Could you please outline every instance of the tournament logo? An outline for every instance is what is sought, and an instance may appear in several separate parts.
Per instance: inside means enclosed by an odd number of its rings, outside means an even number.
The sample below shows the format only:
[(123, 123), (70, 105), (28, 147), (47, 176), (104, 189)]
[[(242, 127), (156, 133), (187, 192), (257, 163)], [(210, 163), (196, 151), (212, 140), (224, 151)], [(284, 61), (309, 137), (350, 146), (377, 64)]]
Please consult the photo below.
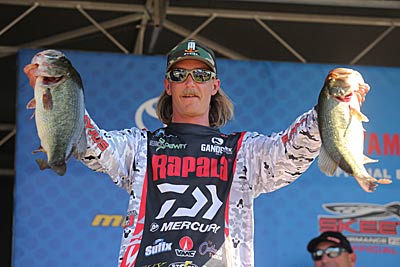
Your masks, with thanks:
[(392, 202), (385, 205), (366, 203), (327, 203), (322, 205), (325, 210), (333, 215), (329, 216), (325, 215), (319, 215), (318, 217), (320, 232), (329, 231), (339, 231), (346, 235), (348, 239), (353, 245), (354, 251), (363, 251), (368, 253), (381, 254), (396, 254), (400, 253), (400, 236), (399, 232), (400, 226), (400, 202)]
[(140, 129), (146, 129), (150, 128), (145, 126), (144, 120), (145, 114), (149, 118), (151, 118), (151, 120), (158, 121), (158, 120), (155, 107), (158, 101), (158, 96), (154, 98), (150, 99), (145, 102), (139, 106), (135, 113), (135, 120), (136, 126)]

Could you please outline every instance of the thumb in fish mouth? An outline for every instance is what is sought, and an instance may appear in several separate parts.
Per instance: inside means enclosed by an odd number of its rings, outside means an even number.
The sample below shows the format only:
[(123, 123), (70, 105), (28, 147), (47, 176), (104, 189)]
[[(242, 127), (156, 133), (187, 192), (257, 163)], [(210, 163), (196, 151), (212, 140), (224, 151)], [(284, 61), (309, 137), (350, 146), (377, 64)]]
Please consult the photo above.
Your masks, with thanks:
[(35, 75), (36, 69), (40, 66), (37, 64), (29, 64), (25, 66), (23, 70), (24, 72), (27, 76), (29, 80), (29, 83), (31, 87), (35, 87), (36, 82), (37, 78)]
[(354, 92), (356, 95), (360, 105), (360, 107), (365, 100), (366, 95), (369, 91), (370, 90), (370, 86), (366, 83), (361, 84), (360, 82), (358, 90), (354, 90)]

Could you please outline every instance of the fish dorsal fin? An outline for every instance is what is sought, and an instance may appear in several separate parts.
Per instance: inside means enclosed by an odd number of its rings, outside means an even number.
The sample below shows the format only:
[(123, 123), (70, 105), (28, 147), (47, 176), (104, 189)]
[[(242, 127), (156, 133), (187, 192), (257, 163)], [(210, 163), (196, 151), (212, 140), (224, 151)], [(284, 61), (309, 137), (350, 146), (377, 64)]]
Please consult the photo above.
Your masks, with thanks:
[(357, 119), (364, 122), (368, 122), (369, 120), (366, 116), (356, 109), (351, 107), (350, 106), (350, 111), (351, 115), (355, 117)]
[(328, 176), (333, 176), (338, 166), (338, 163), (333, 160), (324, 147), (323, 143), (321, 146), (319, 155), (318, 160), (318, 165), (321, 171), (325, 173)]

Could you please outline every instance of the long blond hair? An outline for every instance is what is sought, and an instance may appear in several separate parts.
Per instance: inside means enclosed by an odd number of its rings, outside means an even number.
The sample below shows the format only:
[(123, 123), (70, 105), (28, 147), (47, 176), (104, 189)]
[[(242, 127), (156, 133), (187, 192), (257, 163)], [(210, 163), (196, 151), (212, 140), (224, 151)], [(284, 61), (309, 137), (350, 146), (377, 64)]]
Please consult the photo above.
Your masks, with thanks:
[[(232, 102), (229, 98), (223, 91), (220, 87), (216, 94), (211, 97), (210, 106), (209, 117), (209, 121), (210, 127), (214, 127), (216, 128), (223, 127), (227, 122), (233, 118), (234, 112), (234, 107)], [(161, 122), (168, 125), (172, 120), (172, 116), (173, 112), (172, 107), (172, 98), (164, 89), (159, 98), (156, 108), (156, 113)]]

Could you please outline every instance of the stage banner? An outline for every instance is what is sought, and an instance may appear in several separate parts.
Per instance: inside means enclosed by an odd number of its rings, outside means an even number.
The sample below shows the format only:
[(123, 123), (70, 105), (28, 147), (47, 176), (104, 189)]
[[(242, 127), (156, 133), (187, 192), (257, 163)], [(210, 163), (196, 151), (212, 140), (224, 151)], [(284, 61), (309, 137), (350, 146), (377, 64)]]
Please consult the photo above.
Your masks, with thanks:
[[(275, 192), (259, 196), (255, 201), (255, 266), (301, 267), (314, 265), (305, 247), (309, 240), (325, 230), (339, 230), (349, 238), (358, 256), (356, 266), (371, 267), (379, 266), (398, 267), (400, 258), (400, 150), (399, 131), (400, 68), (351, 66), (361, 73), (371, 89), (361, 110), (370, 120), (365, 124), (365, 155), (380, 162), (365, 165), (375, 178), (389, 178), (394, 182), (389, 185), (380, 185), (374, 193), (365, 193), (353, 178), (338, 170), (333, 177), (328, 177), (319, 170), (316, 161), (295, 183)], [(72, 157), (68, 162), (67, 171), (63, 177), (50, 170), (40, 171), (35, 161), (39, 157), (47, 159), (44, 153), (31, 154), (40, 146), (32, 110), (25, 107), (33, 95), (33, 91), (22, 69), (38, 50), (21, 50), (18, 59), (19, 72), (18, 77), (16, 154), (15, 162), (16, 174), (15, 195), (13, 261), (13, 267), (42, 267), (117, 266), (119, 246), (124, 224), (133, 218), (124, 218), (128, 202), (128, 194), (113, 184), (107, 175), (93, 172)], [(222, 87), (235, 103), (235, 118), (222, 131), (228, 133), (234, 131), (256, 131), (267, 135), (285, 129), (301, 114), (317, 104), (317, 99), (327, 73), (333, 68), (347, 66), (256, 61), (239, 61), (218, 59), (218, 73)], [(164, 56), (147, 56), (71, 51), (63, 51), (83, 78), (86, 108), (94, 121), (103, 129), (114, 130), (129, 128), (133, 126), (154, 130), (162, 125), (155, 117), (155, 105), (162, 90), (166, 63)], [(200, 244), (194, 244), (193, 249), (198, 249)]]

